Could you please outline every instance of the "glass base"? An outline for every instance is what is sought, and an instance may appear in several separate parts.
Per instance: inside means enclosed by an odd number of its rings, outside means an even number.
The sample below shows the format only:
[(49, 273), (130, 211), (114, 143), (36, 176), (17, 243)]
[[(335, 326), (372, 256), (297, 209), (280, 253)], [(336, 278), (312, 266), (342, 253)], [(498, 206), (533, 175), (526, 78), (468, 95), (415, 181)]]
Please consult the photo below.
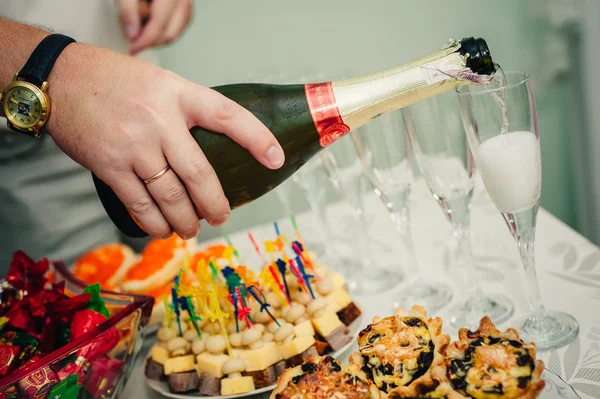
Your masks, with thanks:
[(420, 305), (425, 307), (428, 313), (433, 313), (447, 305), (451, 300), (453, 296), (453, 292), (450, 286), (441, 283), (433, 285), (427, 284), (421, 282), (417, 282), (406, 286), (399, 291), (397, 295), (398, 299), (394, 299), (392, 307), (392, 312), (399, 308), (403, 308), (407, 310), (411, 309), (413, 305)]
[(564, 346), (572, 342), (577, 336), (579, 332), (579, 324), (575, 318), (569, 314), (558, 311), (547, 311), (545, 316), (540, 319), (531, 314), (527, 319), (520, 321), (517, 325), (522, 337), (526, 341), (531, 341), (535, 343), (538, 350), (545, 350), (557, 348)]
[(351, 294), (360, 296), (365, 295), (370, 295), (382, 293), (396, 287), (402, 283), (404, 278), (402, 272), (390, 272), (388, 268), (384, 266), (375, 268), (371, 266), (368, 269), (359, 264), (358, 265), (359, 269), (354, 273), (348, 274), (347, 281), (348, 289)]
[(452, 326), (456, 328), (467, 328), (474, 331), (478, 328), (481, 318), (487, 315), (495, 325), (497, 325), (509, 319), (514, 314), (514, 303), (509, 297), (499, 294), (491, 294), (469, 299), (450, 311), (451, 317), (450, 321)]

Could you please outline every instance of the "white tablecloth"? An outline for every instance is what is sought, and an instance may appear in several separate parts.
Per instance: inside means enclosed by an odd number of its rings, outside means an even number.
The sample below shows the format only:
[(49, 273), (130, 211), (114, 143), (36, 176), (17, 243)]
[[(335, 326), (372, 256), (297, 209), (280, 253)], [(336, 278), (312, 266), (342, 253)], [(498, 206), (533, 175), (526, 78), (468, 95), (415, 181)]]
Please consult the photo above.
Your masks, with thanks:
[[(582, 398), (600, 398), (600, 249), (541, 208), (538, 219), (536, 253), (538, 276), (544, 302), (547, 308), (565, 311), (575, 316), (580, 324), (579, 337), (567, 347), (539, 354), (548, 369), (561, 377), (575, 388)], [(506, 328), (527, 312), (524, 275), (515, 243), (501, 216), (479, 185), (473, 201), (472, 220), (472, 244), (482, 286), (488, 292), (502, 292), (510, 296), (516, 303), (515, 315), (500, 327)], [(451, 267), (451, 230), (439, 207), (430, 196), (422, 181), (417, 181), (412, 193), (412, 227), (418, 261), (426, 276), (443, 276), (442, 272)], [(370, 222), (369, 233), (376, 258), (383, 264), (392, 264), (398, 259), (399, 239), (382, 204), (374, 196), (366, 199)], [(366, 325), (374, 315), (387, 316), (392, 310), (381, 306), (391, 302), (395, 292), (389, 291), (378, 295), (357, 298), (365, 316), (362, 322)], [(160, 397), (146, 386), (143, 374), (143, 353), (123, 393), (122, 398), (156, 398)], [(328, 211), (332, 226), (337, 226), (339, 231), (349, 231), (350, 216), (345, 204), (334, 204)], [(243, 231), (230, 236), (248, 264), (253, 262), (253, 251)], [(449, 309), (459, 301), (460, 280), (444, 279), (456, 288), (452, 303), (439, 311), (438, 315), (447, 319)], [(259, 239), (274, 239), (273, 225), (253, 227), (253, 234)], [(302, 214), (297, 219), (305, 239), (311, 236), (311, 214)], [(447, 324), (443, 330), (455, 337), (456, 331)], [(285, 229), (289, 222), (281, 221), (280, 226)], [(144, 347), (153, 343), (152, 336)]]

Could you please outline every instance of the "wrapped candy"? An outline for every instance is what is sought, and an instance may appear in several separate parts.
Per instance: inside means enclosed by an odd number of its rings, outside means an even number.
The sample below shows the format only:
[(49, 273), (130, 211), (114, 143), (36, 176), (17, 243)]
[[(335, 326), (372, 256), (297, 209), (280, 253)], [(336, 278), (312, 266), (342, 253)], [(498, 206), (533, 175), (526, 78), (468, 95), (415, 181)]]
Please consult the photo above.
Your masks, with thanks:
[(0, 335), (0, 376), (6, 375), (23, 364), (31, 358), (39, 354), (39, 341), (28, 334), (23, 332), (10, 331), (6, 331)]
[(101, 289), (100, 284), (96, 283), (87, 287), (84, 291), (85, 294), (89, 294), (90, 298), (86, 307), (86, 309), (94, 311), (100, 313), (108, 319), (110, 316), (110, 314), (103, 299), (101, 297)]
[(113, 388), (117, 382), (123, 366), (125, 362), (106, 356), (91, 360), (91, 365), (90, 370), (84, 384), (84, 388), (92, 397), (96, 398), (104, 396), (107, 391)]
[[(61, 379), (73, 374), (77, 374), (79, 384), (83, 382), (86, 372), (92, 361), (105, 355), (117, 345), (119, 341), (119, 334), (116, 329), (112, 328), (102, 333), (89, 344), (79, 350), (75, 361), (64, 366), (58, 373)], [(84, 293), (90, 296), (90, 300), (85, 309), (80, 310), (73, 316), (70, 327), (70, 331), (71, 339), (73, 340), (88, 332), (103, 322), (107, 320), (108, 311), (103, 300), (100, 297), (100, 286), (97, 284), (87, 287)]]
[(111, 328), (98, 336), (90, 343), (77, 351), (77, 357), (75, 361), (66, 365), (58, 372), (58, 376), (62, 379), (72, 374), (79, 374), (78, 382), (81, 384), (90, 365), (91, 361), (103, 356), (110, 352), (119, 342), (119, 334), (117, 330), (113, 328)]
[(0, 376), (6, 375), (16, 368), (16, 359), (20, 352), (20, 348), (16, 346), (10, 345), (0, 345)]
[[(110, 314), (100, 294), (100, 286), (97, 284), (87, 287), (81, 295), (69, 296), (65, 293), (65, 283), (50, 284), (46, 276), (50, 264), (45, 258), (36, 263), (24, 253), (18, 250), (14, 255), (6, 281), (0, 288), (0, 360), (0, 378), (40, 360), (41, 356), (48, 354), (91, 331), (109, 318)], [(108, 353), (118, 345), (121, 336), (115, 327), (91, 336), (84, 346), (71, 355), (50, 366), (33, 371), (12, 386), (0, 392), (0, 399), (45, 399), (50, 393), (52, 399), (77, 399), (85, 380), (86, 392), (95, 397), (102, 396), (116, 384), (122, 371), (123, 362), (109, 357)]]
[(34, 295), (43, 290), (46, 282), (46, 278), (45, 275), (49, 268), (49, 262), (45, 257), (36, 263), (27, 255), (22, 251), (16, 251), (10, 264), (8, 273), (5, 279), (7, 282), (15, 288), (22, 291), (28, 295)]
[[(21, 398), (26, 399), (45, 399), (48, 395), (50, 391), (60, 380), (56, 373), (49, 367), (45, 367), (34, 371), (17, 383), (17, 387)], [(34, 362), (40, 360), (37, 356), (29, 360), (29, 362)]]
[(78, 385), (78, 375), (74, 374), (63, 379), (51, 389), (49, 396), (52, 399), (77, 399), (79, 392), (81, 389), (81, 385)]
[(75, 313), (86, 306), (90, 298), (90, 294), (83, 294), (68, 298), (64, 293), (64, 283), (60, 284), (53, 284), (51, 289), (42, 290), (32, 295), (27, 295), (21, 300), (17, 302), (5, 316), (8, 320), (5, 327), (16, 330), (25, 332), (40, 341), (40, 349), (42, 353), (49, 353), (56, 347), (57, 329), (62, 325), (69, 322)]

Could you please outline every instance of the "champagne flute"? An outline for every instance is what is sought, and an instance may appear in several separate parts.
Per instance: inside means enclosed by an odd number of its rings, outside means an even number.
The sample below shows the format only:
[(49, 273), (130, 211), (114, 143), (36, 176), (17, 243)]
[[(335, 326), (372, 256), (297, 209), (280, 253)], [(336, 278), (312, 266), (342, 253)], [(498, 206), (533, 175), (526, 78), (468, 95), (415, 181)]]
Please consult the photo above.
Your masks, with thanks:
[(340, 139), (324, 151), (327, 162), (323, 162), (329, 171), (332, 180), (336, 182), (338, 190), (340, 190), (346, 203), (350, 206), (356, 223), (354, 231), (356, 238), (353, 242), (356, 253), (356, 258), (360, 260), (362, 272), (357, 280), (358, 285), (356, 291), (361, 294), (372, 294), (385, 291), (401, 283), (404, 275), (395, 267), (382, 264), (381, 260), (374, 257), (371, 247), (364, 201), (368, 182), (352, 140), (351, 135)]
[(498, 324), (508, 319), (514, 313), (514, 304), (507, 295), (484, 293), (481, 288), (473, 260), (470, 232), (470, 205), (474, 188), (475, 167), (461, 120), (461, 108), (455, 93), (450, 92), (433, 97), (414, 104), (402, 110), (406, 128), (416, 155), (417, 162), (431, 193), (442, 209), (445, 217), (450, 222), (457, 245), (457, 265), (461, 265), (460, 270), (464, 276), (461, 280), (466, 284), (467, 294), (465, 299), (456, 307), (450, 311), (452, 325), (457, 328), (466, 327), (475, 329), (484, 315), (488, 315), (494, 323)]
[(343, 273), (347, 280), (348, 287), (352, 292), (357, 292), (358, 284), (356, 280), (356, 275), (360, 268), (360, 264), (351, 258), (342, 256), (336, 251), (335, 246), (336, 239), (328, 222), (327, 213), (327, 188), (330, 181), (330, 176), (320, 156), (316, 156), (301, 168), (293, 175), (292, 179), (301, 189), (304, 193), (314, 216), (313, 221), (317, 227), (311, 230), (320, 231), (323, 241), (326, 245), (327, 249), (326, 261), (330, 266), (333, 271)]
[[(319, 229), (312, 229), (311, 233), (308, 238), (305, 238), (305, 242), (307, 249), (314, 253), (317, 259), (324, 259), (331, 255), (333, 255), (324, 243), (331, 239), (328, 233), (328, 230)], [(294, 211), (292, 204), (293, 188), (294, 190), (293, 181), (295, 180), (288, 179), (274, 190), (276, 193), (280, 202), (283, 206), (286, 216), (293, 215)], [(316, 221), (318, 226), (321, 219), (319, 217), (311, 203), (311, 210), (310, 214), (312, 221)], [(316, 231), (320, 231), (319, 237), (314, 236)]]
[(535, 102), (530, 77), (522, 72), (496, 73), (493, 84), (482, 86), (464, 87), (457, 90), (469, 144), (486, 188), (492, 200), (503, 216), (511, 233), (516, 241), (524, 268), (528, 289), (528, 298), (530, 313), (518, 326), (525, 339), (533, 341), (542, 350), (564, 346), (575, 339), (579, 331), (579, 324), (573, 316), (562, 311), (547, 310), (543, 305), (536, 274), (534, 251), (537, 212), (539, 207), (541, 191), (541, 165), (540, 142)]
[(432, 312), (436, 311), (449, 303), (453, 295), (450, 286), (440, 282), (426, 282), (421, 273), (415, 254), (411, 230), (409, 201), (413, 177), (410, 142), (406, 134), (405, 128), (401, 122), (401, 113), (395, 112), (381, 116), (355, 132), (351, 133), (354, 145), (364, 172), (374, 187), (376, 193), (383, 202), (400, 237), (401, 245), (400, 260), (397, 270), (402, 268), (406, 275), (407, 281), (400, 289), (393, 303), (393, 308), (403, 307), (408, 308), (415, 304), (421, 304)]

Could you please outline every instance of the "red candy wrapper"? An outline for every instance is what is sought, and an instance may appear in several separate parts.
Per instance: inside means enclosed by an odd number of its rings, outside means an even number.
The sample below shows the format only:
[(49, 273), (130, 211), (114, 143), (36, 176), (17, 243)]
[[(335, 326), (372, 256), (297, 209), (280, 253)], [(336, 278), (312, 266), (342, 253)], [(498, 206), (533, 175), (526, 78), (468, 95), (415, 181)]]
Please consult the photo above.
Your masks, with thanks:
[(23, 332), (9, 331), (0, 334), (0, 377), (19, 367), (33, 357), (39, 355), (39, 341), (32, 337), (28, 334)]
[(85, 376), (90, 364), (84, 357), (78, 356), (76, 360), (72, 363), (68, 364), (57, 372), (58, 377), (62, 380), (66, 378), (71, 375), (76, 374), (78, 377), (77, 384), (82, 384), (84, 380)]
[(75, 314), (71, 323), (70, 334), (71, 340), (73, 340), (107, 320), (105, 316), (97, 312), (87, 309), (85, 309), (80, 311)]
[(48, 353), (55, 349), (55, 341), (57, 334), (57, 330), (62, 324), (70, 323), (76, 312), (83, 309), (87, 304), (91, 295), (89, 294), (82, 294), (69, 298), (64, 293), (64, 283), (52, 285), (52, 289), (40, 291), (34, 295), (27, 296), (15, 304), (5, 317), (8, 318), (7, 326), (14, 329), (23, 331), (40, 340), (42, 353)]
[(67, 365), (57, 373), (61, 379), (72, 374), (79, 374), (78, 384), (82, 383), (86, 372), (90, 362), (105, 355), (113, 349), (118, 343), (120, 338), (117, 330), (113, 328), (103, 333), (89, 344), (82, 348), (77, 353), (78, 357), (75, 362)]
[[(45, 355), (55, 350), (69, 340), (74, 340), (89, 332), (109, 318), (110, 314), (100, 294), (100, 286), (96, 284), (86, 288), (83, 294), (71, 297), (65, 295), (65, 282), (49, 285), (46, 274), (49, 268), (49, 262), (45, 259), (35, 262), (20, 250), (14, 253), (5, 285), (15, 294), (6, 298), (0, 296), (0, 361), (0, 378), (25, 365), (40, 360), (39, 356)], [(70, 357), (71, 361), (57, 372), (48, 367), (35, 371), (18, 381), (16, 385), (0, 392), (0, 399), (45, 399), (58, 382), (65, 380), (57, 389), (69, 389), (66, 379), (75, 387), (86, 381), (86, 389), (97, 397), (113, 387), (118, 379), (124, 363), (106, 356), (119, 343), (120, 333), (115, 327), (92, 337), (90, 342)], [(55, 363), (55, 370), (65, 363)]]
[(35, 262), (26, 254), (22, 251), (15, 251), (6, 278), (7, 282), (17, 289), (23, 291), (28, 295), (34, 295), (43, 290), (47, 280), (45, 275), (49, 268), (49, 262), (45, 257), (38, 262)]
[(18, 382), (18, 390), (22, 399), (45, 399), (53, 386), (59, 382), (60, 380), (56, 373), (49, 367), (48, 367), (34, 371), (26, 377), (22, 379)]
[(20, 350), (19, 346), (7, 345), (0, 345), (0, 376), (6, 375), (14, 369), (16, 364), (15, 360), (19, 354)]
[(93, 360), (91, 363), (91, 367), (87, 378), (84, 383), (84, 388), (92, 397), (97, 398), (102, 397), (107, 391), (115, 386), (121, 373), (124, 362), (108, 357), (104, 357)]

